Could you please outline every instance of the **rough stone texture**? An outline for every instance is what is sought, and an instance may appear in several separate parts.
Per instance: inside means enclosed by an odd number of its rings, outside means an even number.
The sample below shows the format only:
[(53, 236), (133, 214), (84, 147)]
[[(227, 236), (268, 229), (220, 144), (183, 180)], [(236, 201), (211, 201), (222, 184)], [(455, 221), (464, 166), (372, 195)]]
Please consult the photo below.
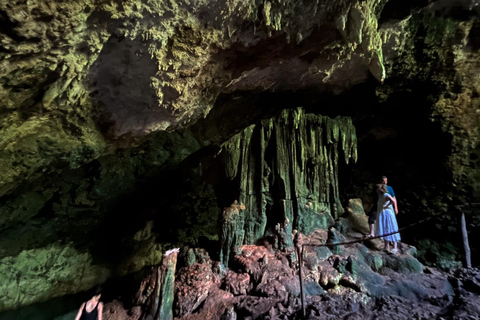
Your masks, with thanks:
[[(389, 97), (397, 99), (401, 92), (407, 93), (399, 87), (414, 84), (418, 87), (424, 87), (427, 93), (419, 95), (415, 94), (419, 101), (414, 102), (428, 107), (424, 109), (431, 126), (424, 128), (432, 133), (427, 140), (442, 139), (443, 143), (434, 142), (435, 147), (440, 153), (427, 151), (427, 161), (433, 162), (442, 157), (437, 167), (419, 169), (431, 176), (429, 186), (423, 192), (414, 186), (404, 195), (409, 199), (405, 202), (407, 210), (414, 208), (418, 211), (442, 213), (431, 232), (425, 234), (417, 233), (416, 238), (421, 247), (420, 254), (426, 260), (436, 260), (434, 265), (446, 269), (459, 266), (460, 257), (459, 244), (456, 239), (459, 231), (457, 222), (459, 218), (452, 206), (461, 204), (471, 221), (475, 221), (474, 207), (478, 200), (478, 168), (476, 164), (479, 145), (478, 141), (479, 115), (478, 110), (480, 105), (479, 95), (478, 70), (479, 66), (477, 40), (473, 36), (479, 21), (449, 17), (448, 10), (442, 14), (434, 11), (435, 5), (420, 14), (410, 16), (392, 28), (392, 24), (385, 24), (380, 30), (386, 46), (391, 46), (392, 51), (384, 50), (386, 73), (396, 74), (391, 84), (378, 89), (379, 98), (388, 103)], [(478, 228), (475, 222), (470, 232), (475, 235)], [(420, 38), (424, 45), (418, 45)], [(425, 156), (420, 152), (416, 152), (421, 157)], [(428, 158), (429, 152), (434, 157)]]
[(180, 276), (175, 289), (175, 303), (174, 310), (176, 315), (185, 316), (197, 311), (211, 293), (215, 291), (219, 288), (220, 284), (218, 276), (213, 273), (210, 264), (195, 264), (190, 267), (183, 268), (180, 272)]
[[(305, 245), (303, 253), (303, 268), (306, 300), (307, 319), (360, 318), (381, 318), (386, 315), (393, 319), (407, 319), (411, 317), (435, 318), (453, 315), (455, 319), (462, 316), (474, 315), (475, 307), (474, 298), (478, 296), (478, 273), (476, 269), (462, 270), (449, 274), (430, 268), (424, 274), (421, 269), (408, 272), (401, 268), (393, 269), (390, 265), (411, 265), (411, 261), (416, 259), (406, 254), (391, 256), (383, 252), (373, 251), (358, 243), (344, 247), (340, 255), (323, 256), (315, 245), (325, 243), (328, 234), (322, 229), (311, 235), (302, 237), (302, 241)], [(176, 319), (247, 319), (301, 319), (300, 288), (298, 277), (298, 265), (289, 260), (288, 254), (278, 251), (273, 252), (264, 246), (246, 245), (240, 247), (230, 270), (223, 275), (214, 273), (212, 261), (181, 268), (176, 279)], [(374, 269), (369, 263), (371, 257), (379, 257), (385, 266)], [(127, 314), (134, 314), (134, 308)]]
[[(410, 140), (416, 140), (424, 133), (412, 130), (417, 126), (436, 129), (415, 156), (430, 160), (426, 165), (415, 167), (418, 159), (401, 158), (396, 162), (384, 160), (395, 169), (413, 165), (409, 173), (397, 171), (404, 178), (404, 209), (411, 212), (444, 212), (443, 219), (431, 227), (432, 232), (416, 243), (420, 245), (419, 254), (444, 267), (455, 266), (460, 259), (457, 243), (453, 240), (457, 232), (450, 204), (465, 204), (472, 235), (480, 235), (475, 203), (479, 202), (480, 153), (478, 145), (479, 103), (479, 22), (471, 18), (479, 9), (459, 0), (453, 11), (446, 1), (433, 1), (428, 7), (412, 10), (412, 4), (398, 5), (396, 1), (371, 0), (313, 1), (134, 1), (113, 2), (84, 0), (75, 2), (40, 0), (26, 1), (14, 0), (0, 3), (0, 241), (1, 261), (9, 261), (29, 252), (41, 255), (60, 240), (64, 243), (71, 241), (96, 263), (92, 268), (108, 269), (107, 275), (120, 275), (160, 261), (161, 244), (173, 240), (160, 238), (168, 228), (157, 223), (146, 237), (134, 239), (154, 216), (175, 215), (176, 210), (165, 212), (159, 205), (140, 210), (128, 203), (126, 196), (142, 184), (147, 186), (132, 197), (141, 203), (148, 202), (140, 194), (161, 184), (164, 173), (203, 147), (221, 143), (250, 124), (235, 117), (245, 109), (261, 118), (262, 111), (249, 109), (243, 97), (255, 92), (297, 92), (307, 87), (316, 94), (340, 94), (372, 77), (384, 84), (376, 88), (377, 101), (387, 108), (414, 115), (397, 121), (426, 120), (404, 128), (418, 133)], [(180, 231), (182, 240), (204, 233), (216, 219), (210, 206), (190, 208), (189, 217), (192, 226), (199, 220), (198, 227)], [(66, 292), (53, 287), (32, 299), (23, 297), (2, 304), (0, 310), (82, 290), (71, 285)], [(432, 170), (436, 177), (413, 187), (418, 172)], [(224, 108), (231, 116), (208, 123), (208, 114)], [(357, 114), (369, 114), (368, 101), (351, 102)], [(378, 142), (401, 131), (373, 130)], [(50, 281), (62, 283), (63, 272), (55, 272)], [(86, 276), (81, 282), (88, 288), (97, 282)], [(249, 232), (258, 236), (263, 228), (263, 221), (259, 225)], [(3, 285), (12, 289), (17, 280), (9, 276), (11, 282)], [(272, 226), (284, 221), (284, 216), (272, 220)], [(67, 278), (71, 281), (79, 279), (73, 271)], [(326, 105), (322, 103), (314, 107), (321, 112)], [(410, 150), (411, 142), (400, 150)], [(60, 244), (67, 252), (70, 245)]]
[[(378, 77), (379, 69), (383, 70), (381, 44), (374, 13), (380, 1), (345, 1), (334, 3), (291, 1), (283, 4), (266, 1), (165, 2), (151, 1), (130, 1), (120, 4), (85, 0), (74, 4), (45, 1), (2, 3), (0, 8), (5, 26), (1, 35), (3, 123), (3, 142), (1, 194), (7, 193), (29, 176), (40, 171), (55, 160), (63, 157), (72, 167), (89, 161), (109, 151), (104, 137), (128, 135), (143, 136), (151, 132), (176, 128), (207, 114), (220, 91), (233, 92), (239, 90), (296, 88), (313, 85), (344, 89), (367, 78), (369, 67)], [(245, 54), (257, 50), (263, 53), (254, 64), (239, 64)], [(279, 46), (292, 51), (287, 57), (265, 49), (270, 45)], [(308, 44), (302, 51), (297, 45), (309, 37), (325, 39), (321, 42)], [(96, 125), (98, 121), (111, 123), (107, 136)], [(302, 58), (311, 47), (315, 52), (312, 58)], [(290, 74), (294, 69), (297, 75), (307, 75), (300, 80)], [(324, 31), (316, 34), (312, 31), (320, 26)], [(18, 160), (12, 159), (11, 154), (17, 155)]]
[(225, 207), (220, 217), (221, 221), (220, 248), (220, 261), (223, 267), (227, 267), (228, 269), (230, 257), (234, 255), (237, 247), (243, 244), (245, 235), (244, 224), (245, 224), (243, 210), (245, 210), (245, 206), (239, 203), (235, 200), (229, 207)]
[[(237, 181), (238, 185), (232, 187), (238, 191), (240, 202), (245, 204), (245, 244), (253, 243), (264, 236), (266, 228), (286, 219), (292, 222), (294, 228), (306, 233), (312, 233), (315, 229), (326, 228), (333, 223), (333, 219), (344, 213), (339, 199), (338, 182), (338, 162), (356, 161), (356, 141), (355, 130), (349, 118), (340, 118), (334, 119), (305, 113), (302, 109), (284, 110), (278, 117), (263, 121), (258, 125), (253, 125), (224, 143), (220, 154), (227, 179)], [(276, 212), (282, 212), (281, 216)]]
[(351, 230), (365, 234), (369, 234), (370, 231), (368, 222), (368, 218), (364, 211), (361, 199), (350, 199), (346, 208), (346, 217), (350, 222)]
[[(0, 272), (0, 291), (3, 297), (0, 301), (0, 308), (3, 309), (21, 306), (44, 300), (51, 297), (53, 291), (59, 296), (74, 292), (84, 291), (90, 288), (92, 284), (99, 284), (105, 281), (110, 275), (110, 271), (106, 268), (95, 265), (90, 254), (86, 252), (79, 252), (71, 245), (53, 245), (49, 247), (22, 251), (18, 256), (1, 259)], [(76, 279), (84, 279), (84, 281), (76, 281)]]
[(144, 308), (143, 312), (138, 312), (135, 308), (134, 313), (139, 313), (139, 319), (151, 319), (158, 320), (162, 319), (171, 320), (173, 319), (173, 311), (174, 289), (176, 267), (178, 251), (167, 252), (163, 255), (162, 264), (155, 268), (152, 273), (141, 283), (140, 289), (137, 293), (135, 300), (136, 304), (143, 306)]

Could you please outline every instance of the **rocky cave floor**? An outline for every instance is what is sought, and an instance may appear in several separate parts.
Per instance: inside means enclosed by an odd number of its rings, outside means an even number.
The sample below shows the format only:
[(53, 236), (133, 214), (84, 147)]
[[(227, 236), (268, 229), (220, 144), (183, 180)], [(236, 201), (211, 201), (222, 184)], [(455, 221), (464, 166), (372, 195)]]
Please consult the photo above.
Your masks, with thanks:
[[(342, 247), (336, 256), (327, 246), (315, 246), (325, 243), (328, 236), (326, 231), (319, 230), (303, 240), (303, 244), (314, 244), (304, 247), (302, 272), (304, 276), (306, 319), (480, 319), (480, 270), (476, 268), (470, 269), (458, 269), (445, 272), (422, 265), (414, 256), (417, 249), (401, 242), (399, 255), (392, 255), (382, 250), (383, 241), (378, 239), (366, 240)], [(275, 250), (267, 241), (264, 245), (246, 245), (239, 248), (228, 270), (221, 270), (219, 263), (212, 260), (206, 250), (200, 248), (184, 250), (179, 254), (175, 281), (173, 310), (175, 319), (181, 320), (214, 319), (228, 320), (239, 319), (303, 319), (297, 261), (293, 249)], [(142, 281), (134, 298), (113, 300), (105, 305), (104, 320), (114, 320), (154, 319), (145, 314), (147, 300), (154, 287), (155, 268), (151, 268), (153, 273)], [(362, 237), (362, 233), (349, 233), (349, 240)], [(347, 239), (341, 235), (340, 241)]]

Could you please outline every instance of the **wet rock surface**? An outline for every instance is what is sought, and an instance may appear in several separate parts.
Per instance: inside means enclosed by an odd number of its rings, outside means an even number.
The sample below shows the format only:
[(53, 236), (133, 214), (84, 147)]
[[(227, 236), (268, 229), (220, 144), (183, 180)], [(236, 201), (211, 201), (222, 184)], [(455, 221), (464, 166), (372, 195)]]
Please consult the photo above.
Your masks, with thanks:
[[(176, 275), (175, 290), (176, 294), (174, 315), (177, 320), (216, 319), (223, 320), (246, 319), (478, 319), (480, 304), (480, 271), (476, 269), (459, 269), (448, 273), (424, 266), (408, 253), (395, 255), (368, 249), (361, 241), (343, 248), (339, 255), (326, 254), (317, 246), (305, 246), (303, 253), (303, 275), (306, 317), (302, 317), (302, 309), (297, 257), (292, 258), (290, 253), (270, 250), (263, 246), (245, 245), (238, 248), (230, 269), (219, 270), (211, 259), (181, 268)], [(302, 239), (304, 244), (317, 244), (329, 236), (324, 231)], [(137, 306), (127, 312), (130, 316), (143, 306)], [(381, 261), (372, 265), (375, 259)]]
[[(213, 238), (219, 209), (238, 199), (247, 205), (245, 243), (252, 244), (286, 218), (300, 231), (329, 226), (340, 213), (339, 201), (348, 193), (360, 197), (378, 171), (393, 172), (403, 211), (424, 215), (442, 211), (443, 218), (431, 229), (414, 235), (421, 257), (442, 269), (458, 266), (461, 252), (456, 237), (455, 214), (448, 209), (450, 204), (464, 203), (473, 241), (478, 241), (480, 224), (476, 216), (480, 197), (479, 90), (479, 36), (478, 7), (469, 1), (420, 3), (376, 0), (300, 1), (241, 0), (191, 1), (91, 1), (16, 0), (0, 2), (0, 244), (1, 312), (86, 290), (106, 279), (124, 275), (160, 263), (163, 246), (173, 240), (190, 245), (201, 235)], [(326, 116), (352, 116), (352, 127), (356, 127), (362, 153), (355, 174), (345, 179), (336, 174), (338, 152), (350, 149), (349, 126), (342, 126), (338, 151), (333, 150), (330, 141), (320, 141), (316, 135), (294, 134), (271, 127), (270, 114), (301, 106)], [(227, 184), (214, 181), (207, 187), (192, 182), (214, 163), (210, 158), (180, 183), (192, 185), (184, 194), (188, 204), (168, 203), (170, 194), (156, 191), (159, 186), (169, 190), (178, 176), (168, 174), (183, 163), (210, 148), (215, 154), (222, 144), (240, 132), (239, 144), (253, 142), (254, 148), (240, 148), (254, 156), (226, 162), (241, 171)], [(307, 121), (298, 114), (276, 121), (281, 129), (287, 119), (294, 129), (319, 126), (317, 121)], [(394, 260), (385, 261), (390, 269), (416, 272), (416, 264), (398, 266)], [(367, 258), (369, 266), (379, 272), (384, 266), (382, 258)], [(262, 146), (268, 147), (266, 166), (262, 160), (251, 166)], [(333, 285), (338, 275), (322, 276), (313, 272), (311, 276)], [(231, 190), (241, 186), (243, 194), (215, 193), (215, 189)], [(271, 245), (282, 250), (285, 228), (276, 233), (280, 243)], [(293, 144), (298, 151), (293, 158), (286, 157)], [(175, 228), (163, 222), (169, 217), (176, 218)], [(336, 132), (339, 127), (326, 124), (322, 128)], [(248, 129), (253, 123), (258, 125), (249, 139)], [(337, 280), (355, 287), (355, 279)], [(341, 262), (338, 269), (348, 269), (351, 263)], [(271, 151), (281, 145), (283, 149), (275, 157)], [(310, 153), (312, 149), (322, 148), (322, 154)], [(312, 254), (305, 263), (316, 264)], [(377, 160), (378, 150), (382, 150), (383, 161)], [(417, 219), (418, 215), (411, 214), (404, 219)], [(339, 190), (350, 183), (351, 190)], [(293, 256), (285, 256), (293, 264)]]

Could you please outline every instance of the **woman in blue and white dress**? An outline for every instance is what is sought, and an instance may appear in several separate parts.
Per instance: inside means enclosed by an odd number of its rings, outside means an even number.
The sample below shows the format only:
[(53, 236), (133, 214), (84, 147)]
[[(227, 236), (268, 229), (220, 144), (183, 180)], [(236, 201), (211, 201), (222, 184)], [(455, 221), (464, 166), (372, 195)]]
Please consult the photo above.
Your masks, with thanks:
[[(377, 235), (382, 235), (387, 234), (398, 231), (398, 225), (395, 214), (398, 214), (397, 204), (395, 199), (387, 193), (386, 185), (380, 183), (377, 187), (378, 196), (377, 209), (377, 216), (376, 223), (375, 227)], [(397, 242), (401, 240), (399, 232), (394, 234), (381, 237), (384, 241), (386, 251), (393, 254), (397, 254), (398, 252)], [(393, 250), (390, 251), (390, 242), (394, 243), (393, 244)]]

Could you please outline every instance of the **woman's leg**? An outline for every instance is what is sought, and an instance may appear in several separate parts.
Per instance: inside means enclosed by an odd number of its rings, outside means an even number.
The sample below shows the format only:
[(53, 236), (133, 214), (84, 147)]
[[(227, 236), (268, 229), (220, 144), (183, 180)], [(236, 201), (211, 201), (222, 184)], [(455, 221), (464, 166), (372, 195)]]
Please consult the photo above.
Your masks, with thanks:
[(398, 241), (393, 241), (393, 248), (391, 252), (392, 254), (396, 255), (398, 253), (397, 242)]
[(374, 228), (374, 224), (370, 224), (370, 232), (368, 236), (370, 237), (374, 237), (375, 235)]
[(389, 251), (390, 250), (389, 241), (385, 240), (384, 241), (384, 247), (386, 251)]

